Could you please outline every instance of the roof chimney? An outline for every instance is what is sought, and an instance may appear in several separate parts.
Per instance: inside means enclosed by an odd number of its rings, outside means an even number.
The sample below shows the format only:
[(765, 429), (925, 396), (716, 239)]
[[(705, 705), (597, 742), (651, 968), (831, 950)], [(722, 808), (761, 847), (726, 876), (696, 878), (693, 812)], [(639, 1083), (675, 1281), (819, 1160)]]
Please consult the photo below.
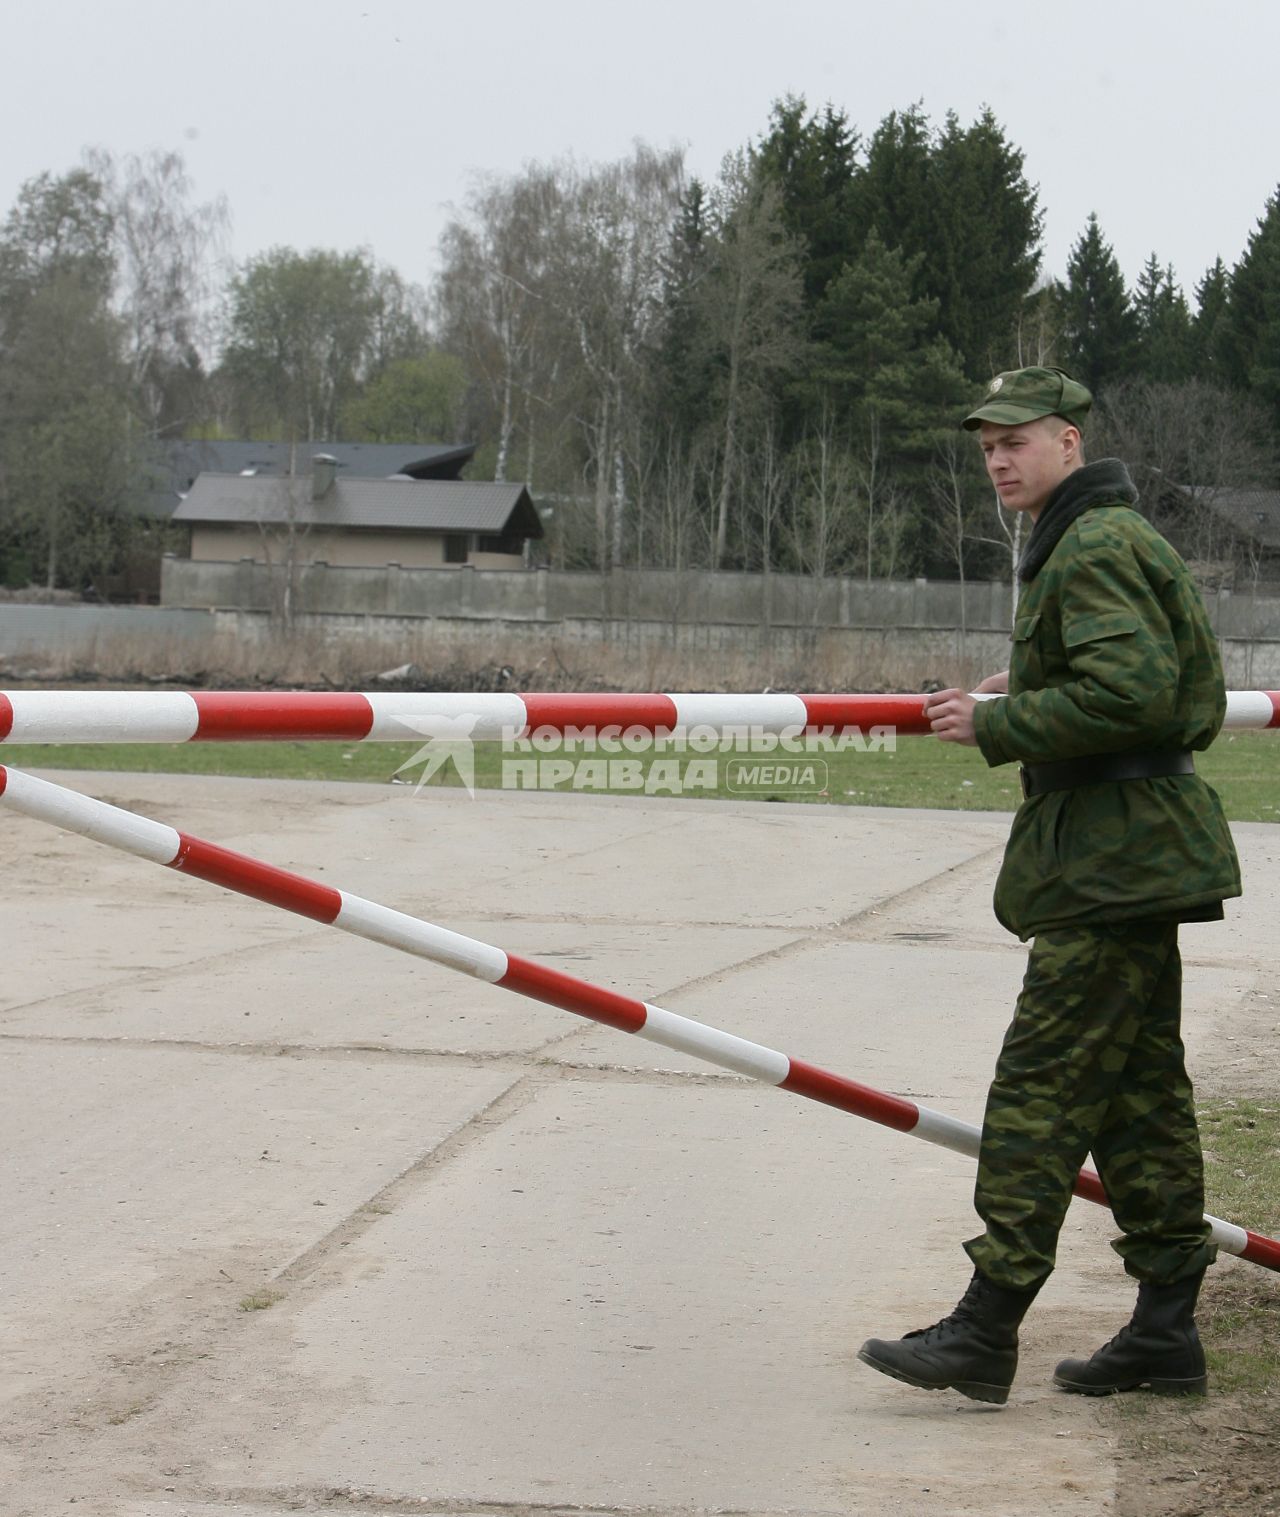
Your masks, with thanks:
[(312, 457), (312, 500), (319, 501), (329, 493), (335, 482), (338, 464), (334, 456), (326, 454), (317, 454)]

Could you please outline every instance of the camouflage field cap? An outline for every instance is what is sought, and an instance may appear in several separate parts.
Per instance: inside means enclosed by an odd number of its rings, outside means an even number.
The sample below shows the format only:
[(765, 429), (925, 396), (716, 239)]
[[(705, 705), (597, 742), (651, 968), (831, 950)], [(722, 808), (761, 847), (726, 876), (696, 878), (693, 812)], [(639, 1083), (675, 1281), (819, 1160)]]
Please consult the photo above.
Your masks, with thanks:
[(1049, 367), (1028, 367), (1002, 373), (991, 380), (981, 404), (965, 418), (962, 424), (965, 429), (975, 430), (985, 421), (1007, 426), (1015, 426), (1049, 415), (1057, 415), (1081, 429), (1092, 404), (1092, 396), (1089, 390), (1061, 369)]

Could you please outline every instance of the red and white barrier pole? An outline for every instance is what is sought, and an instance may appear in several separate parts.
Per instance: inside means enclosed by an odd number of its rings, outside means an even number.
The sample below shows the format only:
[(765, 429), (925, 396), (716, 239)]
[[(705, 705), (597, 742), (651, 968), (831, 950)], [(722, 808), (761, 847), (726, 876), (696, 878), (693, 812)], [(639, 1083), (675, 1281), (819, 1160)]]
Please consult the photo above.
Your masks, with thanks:
[[(689, 731), (783, 733), (891, 729), (901, 735), (929, 733), (922, 695), (506, 693), (413, 693), (0, 691), (0, 742), (53, 743), (167, 743), (264, 740), (410, 741), (419, 736), (446, 736), (483, 741), (526, 736), (533, 732), (600, 729), (661, 733)], [(1280, 692), (1229, 692), (1225, 729), (1280, 728)]]
[[(744, 1075), (976, 1158), (981, 1134), (978, 1127), (693, 1020), (383, 906), (177, 831), (173, 828), (19, 771), (0, 765), (0, 805), (266, 903), (414, 955)], [(1210, 1216), (1214, 1240), (1227, 1252), (1280, 1272), (1280, 1242)], [(1097, 1173), (1082, 1169), (1074, 1193), (1106, 1207), (1108, 1201)]]

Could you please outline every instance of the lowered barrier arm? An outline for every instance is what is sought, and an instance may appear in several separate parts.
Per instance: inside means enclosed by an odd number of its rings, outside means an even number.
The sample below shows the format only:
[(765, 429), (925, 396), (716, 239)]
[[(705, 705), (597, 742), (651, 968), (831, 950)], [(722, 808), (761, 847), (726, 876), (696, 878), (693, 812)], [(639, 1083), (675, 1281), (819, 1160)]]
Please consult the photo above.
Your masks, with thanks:
[[(177, 831), (173, 828), (20, 771), (0, 766), (0, 804), (20, 813), (285, 910), (397, 949), (741, 1074), (975, 1158), (982, 1135), (978, 1127), (709, 1026), (291, 872)], [(1280, 1241), (1210, 1216), (1213, 1238), (1225, 1252), (1280, 1272)], [(1103, 1206), (1109, 1205), (1098, 1174), (1082, 1169), (1074, 1185), (1074, 1193)]]

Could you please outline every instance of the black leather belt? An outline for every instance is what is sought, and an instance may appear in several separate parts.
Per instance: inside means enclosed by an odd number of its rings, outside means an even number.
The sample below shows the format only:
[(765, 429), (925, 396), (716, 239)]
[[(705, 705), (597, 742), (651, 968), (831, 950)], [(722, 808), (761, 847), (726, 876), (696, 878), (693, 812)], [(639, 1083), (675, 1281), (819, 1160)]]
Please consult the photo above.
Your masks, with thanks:
[(1074, 788), (1090, 784), (1195, 773), (1192, 752), (1176, 752), (1131, 752), (1103, 755), (1092, 755), (1071, 759), (1023, 766), (1020, 771), (1023, 795), (1027, 798), (1047, 792)]

